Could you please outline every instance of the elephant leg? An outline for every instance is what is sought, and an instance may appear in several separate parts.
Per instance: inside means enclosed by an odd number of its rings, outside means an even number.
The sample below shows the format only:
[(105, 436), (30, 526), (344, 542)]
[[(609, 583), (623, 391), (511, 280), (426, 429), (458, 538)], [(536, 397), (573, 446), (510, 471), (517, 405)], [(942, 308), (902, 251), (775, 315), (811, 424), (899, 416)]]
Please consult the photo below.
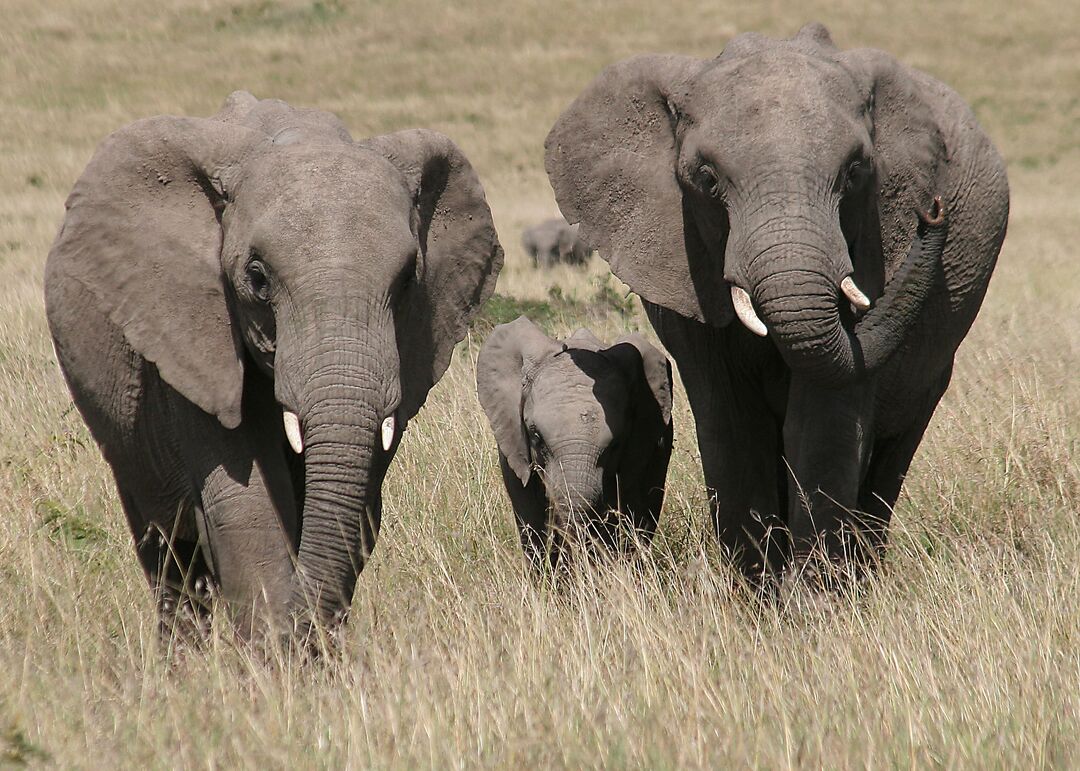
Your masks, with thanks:
[[(211, 616), (211, 600), (214, 590), (213, 577), (197, 541), (168, 533), (156, 525), (150, 525), (136, 540), (136, 552), (156, 599), (161, 634), (165, 639), (174, 636), (188, 640), (197, 640), (208, 632)], [(133, 505), (125, 500), (124, 509), (130, 512)]]
[(788, 408), (783, 430), (785, 455), (789, 471), (789, 525), (796, 561), (803, 562), (820, 547), (830, 562), (839, 565), (847, 564), (860, 553), (861, 521), (856, 511), (859, 500), (860, 482), (869, 456), (876, 385), (869, 381), (839, 388), (822, 386), (793, 374), (789, 391)]
[(952, 369), (950, 365), (927, 396), (909, 427), (897, 435), (877, 439), (874, 445), (866, 475), (860, 490), (858, 508), (863, 514), (865, 525), (864, 530), (870, 550), (867, 556), (871, 561), (871, 566), (879, 561), (884, 554), (889, 526), (895, 505), (911, 462), (933, 414), (951, 379)]
[(284, 614), (294, 589), (296, 551), (299, 534), (298, 506), (286, 454), (289, 450), (281, 426), (281, 410), (263, 388), (246, 388), (243, 419), (240, 428), (228, 431), (214, 418), (184, 401), (177, 409), (178, 420), (187, 428), (180, 448), (198, 483), (199, 503), (195, 516), (205, 561), (210, 565), (221, 597), (229, 602), (238, 629), (244, 637), (260, 634), (264, 623), (288, 624)]
[(541, 480), (534, 474), (527, 485), (522, 485), (516, 474), (510, 467), (504, 455), (500, 454), (500, 465), (505, 487), (510, 498), (521, 543), (526, 556), (532, 565), (539, 569), (549, 559), (553, 565), (557, 560), (556, 544), (548, 544), (548, 503)]
[(716, 330), (646, 302), (647, 313), (662, 342), (676, 361), (693, 412), (715, 536), (738, 569), (751, 583), (758, 584), (765, 578), (778, 576), (787, 557), (789, 546), (781, 508), (781, 478), (778, 474), (778, 460), (781, 453), (779, 420), (772, 403), (770, 390), (774, 380), (768, 359), (770, 349), (736, 324)]

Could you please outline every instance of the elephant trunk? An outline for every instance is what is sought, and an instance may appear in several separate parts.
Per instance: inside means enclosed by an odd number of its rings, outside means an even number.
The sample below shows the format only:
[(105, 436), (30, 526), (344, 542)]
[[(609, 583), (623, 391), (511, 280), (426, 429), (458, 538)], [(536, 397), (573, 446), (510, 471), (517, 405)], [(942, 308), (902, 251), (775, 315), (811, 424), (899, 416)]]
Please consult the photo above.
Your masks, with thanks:
[(597, 464), (598, 453), (590, 446), (567, 452), (553, 453), (555, 460), (548, 464), (545, 481), (552, 506), (552, 524), (554, 528), (565, 532), (575, 530), (585, 525), (589, 518), (603, 511), (605, 500), (604, 472)]
[[(919, 228), (908, 255), (873, 307), (851, 328), (845, 327), (841, 305), (854, 297), (864, 299), (852, 283), (843, 281), (852, 268), (839, 228), (833, 237), (808, 235), (804, 229), (774, 225), (750, 230), (764, 235), (741, 247), (751, 256), (744, 281), (759, 309), (785, 361), (793, 370), (825, 384), (839, 385), (852, 382), (873, 373), (891, 357), (919, 315), (933, 283), (946, 240), (947, 224), (938, 200), (930, 215), (920, 217)], [(733, 299), (738, 307), (740, 289), (733, 287)], [(779, 235), (783, 240), (768, 240)]]
[(313, 622), (333, 625), (344, 617), (351, 602), (358, 577), (374, 547), (381, 516), (381, 485), (396, 445), (395, 437), (382, 435), (398, 430), (391, 419), (400, 395), (396, 349), (389, 355), (378, 355), (360, 334), (345, 339), (339, 334), (311, 346), (303, 356), (296, 395), (304, 458), (304, 501), (297, 559), (298, 575), (292, 605), (300, 633), (308, 633)]

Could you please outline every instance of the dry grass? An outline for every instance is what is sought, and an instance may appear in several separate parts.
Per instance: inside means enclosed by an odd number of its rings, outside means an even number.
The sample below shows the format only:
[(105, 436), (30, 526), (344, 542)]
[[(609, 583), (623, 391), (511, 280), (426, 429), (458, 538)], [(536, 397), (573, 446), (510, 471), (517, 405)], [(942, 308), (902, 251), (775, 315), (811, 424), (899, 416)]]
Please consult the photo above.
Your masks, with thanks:
[[(0, 38), (0, 420), (0, 496), (7, 508), (0, 524), (0, 761), (73, 767), (270, 766), (857, 767), (861, 766), (1080, 767), (1080, 472), (1075, 458), (1080, 430), (1080, 349), (1075, 247), (1080, 240), (1080, 68), (1080, 5), (1054, 2), (854, 3), (535, 2), (531, 3), (240, 0), (143, 3), (132, 0), (5, 0)], [(734, 595), (705, 535), (704, 503), (689, 410), (680, 400), (669, 500), (659, 542), (643, 566), (586, 573), (559, 595), (525, 578), (488, 431), (473, 395), (474, 344), (466, 344), (412, 427), (388, 480), (385, 531), (357, 594), (341, 660), (319, 668), (277, 672), (252, 661), (222, 635), (206, 655), (176, 657), (154, 645), (155, 621), (106, 468), (75, 411), (52, 361), (42, 312), (41, 267), (69, 189), (97, 141), (125, 121), (162, 112), (210, 114), (233, 87), (337, 111), (359, 135), (418, 125), (442, 128), (458, 140), (481, 172), (509, 257), (500, 292), (541, 299), (552, 284), (585, 301), (597, 286), (570, 270), (542, 276), (526, 266), (516, 237), (522, 225), (555, 211), (540, 161), (543, 136), (560, 110), (603, 64), (647, 49), (712, 54), (738, 29), (790, 34), (808, 17), (827, 21), (840, 45), (878, 44), (946, 79), (968, 98), (1009, 159), (1014, 205), (1009, 237), (983, 313), (961, 351), (954, 381), (932, 424), (897, 511), (894, 545), (885, 573), (855, 599), (759, 610)], [(595, 309), (588, 317), (602, 336), (645, 321)]]

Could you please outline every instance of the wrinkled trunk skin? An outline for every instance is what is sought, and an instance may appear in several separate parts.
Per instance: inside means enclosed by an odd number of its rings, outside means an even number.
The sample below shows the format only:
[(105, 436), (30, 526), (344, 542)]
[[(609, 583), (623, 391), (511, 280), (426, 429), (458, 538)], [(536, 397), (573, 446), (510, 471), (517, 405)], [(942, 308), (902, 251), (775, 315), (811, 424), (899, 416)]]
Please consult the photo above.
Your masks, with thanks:
[(840, 306), (848, 303), (839, 290), (839, 282), (852, 270), (845, 240), (835, 214), (830, 211), (804, 211), (796, 216), (782, 216), (774, 206), (765, 206), (743, 230), (752, 236), (733, 239), (734, 250), (731, 256), (737, 283), (749, 291), (786, 363), (793, 370), (825, 385), (841, 385), (862, 379), (880, 367), (893, 354), (920, 311), (933, 282), (945, 240), (946, 225), (928, 226), (922, 224), (904, 263), (885, 289), (885, 293), (850, 330), (844, 323)]
[(311, 633), (313, 623), (333, 627), (344, 618), (351, 602), (358, 576), (375, 545), (381, 514), (381, 486), (397, 442), (386, 452), (381, 447), (380, 422), (397, 406), (399, 365), (391, 333), (372, 332), (382, 327), (363, 325), (340, 319), (320, 321), (320, 326), (336, 331), (323, 335), (317, 330), (301, 334), (285, 382), (285, 407), (293, 407), (300, 417), (304, 442), (304, 503), (297, 561), (298, 577), (292, 602), (292, 614), (301, 640)]
[(580, 543), (582, 536), (597, 536), (593, 525), (606, 515), (605, 487), (603, 470), (597, 466), (597, 454), (591, 447), (570, 452), (555, 453), (553, 461), (548, 464), (545, 475), (545, 483), (551, 503), (550, 525), (559, 542)]

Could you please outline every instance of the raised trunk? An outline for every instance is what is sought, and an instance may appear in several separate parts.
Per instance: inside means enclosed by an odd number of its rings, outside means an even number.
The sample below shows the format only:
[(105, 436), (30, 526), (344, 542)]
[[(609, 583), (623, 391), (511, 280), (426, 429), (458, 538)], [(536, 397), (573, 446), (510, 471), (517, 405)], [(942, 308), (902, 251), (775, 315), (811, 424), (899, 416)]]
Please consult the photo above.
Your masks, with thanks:
[(790, 238), (795, 226), (785, 228), (784, 223), (756, 229), (758, 237), (742, 246), (750, 256), (745, 281), (784, 359), (791, 368), (825, 384), (843, 384), (863, 378), (881, 366), (893, 354), (920, 313), (937, 274), (948, 228), (943, 216), (933, 223), (921, 220), (911, 248), (902, 265), (872, 308), (850, 330), (842, 321), (841, 302), (847, 304), (838, 287), (843, 273), (837, 268), (847, 263), (847, 257), (835, 255), (841, 239), (802, 235), (799, 239)]

